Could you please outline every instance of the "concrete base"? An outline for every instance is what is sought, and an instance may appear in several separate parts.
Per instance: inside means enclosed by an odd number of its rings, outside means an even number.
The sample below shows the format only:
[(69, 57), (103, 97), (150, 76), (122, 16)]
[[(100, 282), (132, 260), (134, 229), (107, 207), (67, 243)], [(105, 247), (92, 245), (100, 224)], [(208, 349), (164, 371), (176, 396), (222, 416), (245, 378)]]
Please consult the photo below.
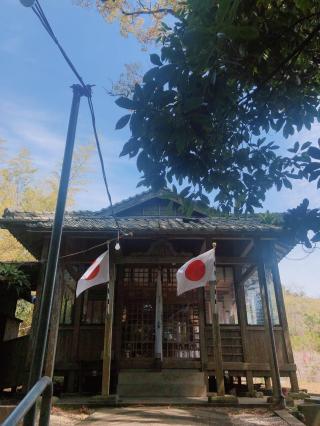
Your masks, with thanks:
[(320, 424), (320, 405), (311, 403), (305, 403), (298, 405), (298, 410), (304, 415), (305, 421), (307, 426), (319, 426)]
[(208, 394), (208, 403), (213, 404), (220, 405), (225, 406), (223, 405), (228, 405), (235, 406), (239, 404), (239, 400), (236, 396), (230, 395), (219, 396), (216, 394)]
[(119, 374), (117, 392), (120, 398), (131, 397), (137, 398), (140, 397), (188, 397), (205, 397), (207, 392), (204, 373), (197, 370), (179, 370), (169, 369), (155, 372), (153, 371), (133, 370), (121, 371)]

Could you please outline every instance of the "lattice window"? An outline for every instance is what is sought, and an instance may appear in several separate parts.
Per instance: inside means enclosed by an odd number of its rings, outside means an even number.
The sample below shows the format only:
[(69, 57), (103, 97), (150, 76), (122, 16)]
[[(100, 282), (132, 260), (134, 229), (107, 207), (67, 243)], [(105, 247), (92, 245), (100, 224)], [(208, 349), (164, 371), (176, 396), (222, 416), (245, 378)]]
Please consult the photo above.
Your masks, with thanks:
[[(217, 304), (220, 324), (238, 324), (237, 308), (234, 287), (234, 282), (233, 267), (219, 267), (219, 265), (216, 269), (216, 290)], [(208, 283), (205, 288), (205, 300), (206, 322), (208, 324), (212, 324), (211, 311), (210, 292)]]
[(154, 357), (155, 325), (155, 297), (157, 270), (145, 267), (138, 267), (134, 268), (124, 268), (123, 287), (123, 302), (121, 323), (122, 325), (122, 349), (121, 347), (122, 356), (126, 358), (147, 358)]

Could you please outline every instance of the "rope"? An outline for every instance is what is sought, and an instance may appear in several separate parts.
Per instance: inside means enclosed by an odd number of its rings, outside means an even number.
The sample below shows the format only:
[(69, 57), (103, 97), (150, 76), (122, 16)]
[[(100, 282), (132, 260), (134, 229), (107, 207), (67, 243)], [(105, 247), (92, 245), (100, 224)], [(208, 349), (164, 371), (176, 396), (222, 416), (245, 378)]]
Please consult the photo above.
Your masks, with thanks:
[(104, 183), (107, 194), (108, 199), (111, 209), (111, 214), (116, 224), (119, 233), (123, 232), (120, 227), (117, 219), (114, 212), (114, 208), (105, 170), (105, 166), (102, 154), (101, 147), (96, 126), (96, 120), (93, 102), (92, 100), (91, 87), (90, 85), (86, 85), (76, 68), (60, 43), (57, 38), (38, 0), (36, 0), (34, 6), (31, 7), (33, 11), (40, 21), (44, 28), (58, 48), (68, 65), (81, 85), (84, 89), (87, 97), (93, 130), (101, 168)]

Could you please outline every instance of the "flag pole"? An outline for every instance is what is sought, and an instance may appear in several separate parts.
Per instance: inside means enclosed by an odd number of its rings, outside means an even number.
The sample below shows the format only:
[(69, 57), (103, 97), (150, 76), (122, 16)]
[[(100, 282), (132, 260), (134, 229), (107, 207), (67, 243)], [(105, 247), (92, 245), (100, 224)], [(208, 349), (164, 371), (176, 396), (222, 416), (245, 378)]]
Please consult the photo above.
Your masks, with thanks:
[[(212, 326), (213, 348), (215, 370), (217, 389), (217, 396), (225, 396), (224, 376), (223, 367), (222, 352), (220, 331), (216, 295), (216, 277), (212, 275), (212, 278), (209, 282), (211, 312), (212, 320)], [(216, 247), (216, 243), (213, 241), (212, 247), (215, 252)]]

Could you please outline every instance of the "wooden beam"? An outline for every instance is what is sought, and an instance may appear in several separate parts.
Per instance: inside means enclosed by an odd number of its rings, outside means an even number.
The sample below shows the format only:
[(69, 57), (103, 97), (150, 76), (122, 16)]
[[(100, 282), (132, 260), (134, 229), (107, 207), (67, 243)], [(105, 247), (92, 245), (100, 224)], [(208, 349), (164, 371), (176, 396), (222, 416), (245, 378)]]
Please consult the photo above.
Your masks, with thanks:
[(240, 256), (241, 257), (246, 257), (250, 252), (254, 245), (254, 243), (252, 239), (248, 242), (248, 243), (243, 251)]
[(102, 396), (107, 397), (109, 396), (110, 383), (111, 365), (112, 343), (113, 314), (114, 310), (114, 300), (115, 288), (116, 272), (114, 264), (111, 267), (111, 261), (110, 263), (110, 279), (108, 287), (108, 296), (106, 302), (106, 311), (105, 322), (104, 341), (103, 358), (102, 379), (102, 391), (101, 389)]
[[(288, 363), (294, 363), (294, 358), (291, 343), (287, 318), (286, 313), (284, 300), (281, 282), (278, 265), (273, 243), (268, 243), (269, 248), (268, 252), (269, 252), (272, 274), (274, 282), (275, 292), (276, 297), (280, 323), (282, 327), (282, 329), (287, 357)], [(291, 386), (291, 390), (296, 393), (299, 389), (298, 381), (296, 372), (293, 372), (290, 376)]]
[(272, 318), (270, 308), (269, 297), (267, 285), (267, 281), (265, 269), (266, 249), (265, 245), (260, 241), (256, 239), (255, 244), (257, 252), (260, 253), (261, 259), (258, 265), (258, 271), (260, 291), (261, 298), (264, 316), (264, 322), (266, 333), (266, 337), (268, 342), (270, 365), (273, 389), (274, 402), (280, 407), (285, 407), (285, 400), (282, 391), (279, 368), (276, 349)]
[[(116, 264), (176, 264), (180, 264), (186, 262), (190, 258), (185, 256), (166, 257), (162, 257), (156, 258), (153, 256), (119, 256), (115, 261)], [(216, 265), (232, 265), (253, 264), (257, 263), (257, 257), (216, 257)]]

